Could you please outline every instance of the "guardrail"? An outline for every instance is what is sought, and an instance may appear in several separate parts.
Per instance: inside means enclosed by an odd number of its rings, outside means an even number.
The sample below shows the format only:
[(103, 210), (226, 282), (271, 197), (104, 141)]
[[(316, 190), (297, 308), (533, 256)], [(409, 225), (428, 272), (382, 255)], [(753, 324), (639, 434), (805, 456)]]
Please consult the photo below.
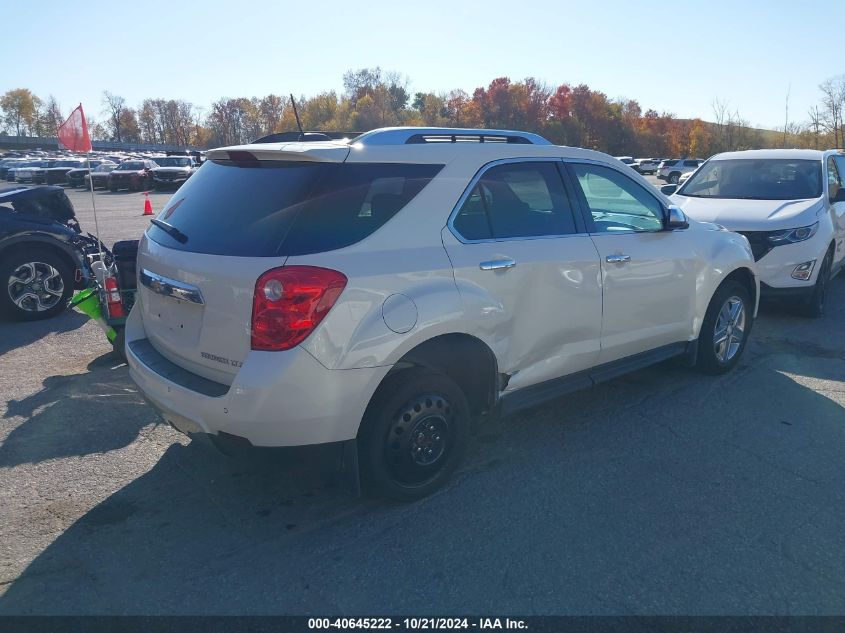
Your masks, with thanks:
[[(99, 151), (153, 151), (196, 150), (197, 148), (173, 144), (132, 143), (112, 141), (94, 140), (92, 144), (93, 149)], [(61, 148), (56, 138), (44, 137), (33, 137), (0, 135), (0, 148), (9, 149), (33, 149), (52, 150)]]

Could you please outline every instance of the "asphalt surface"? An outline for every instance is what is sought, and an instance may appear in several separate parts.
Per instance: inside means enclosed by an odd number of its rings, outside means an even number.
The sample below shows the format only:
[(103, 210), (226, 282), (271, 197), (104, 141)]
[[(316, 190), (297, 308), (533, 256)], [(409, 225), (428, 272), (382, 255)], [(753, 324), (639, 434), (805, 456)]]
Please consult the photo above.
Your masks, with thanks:
[[(845, 276), (833, 281), (828, 315), (811, 322), (778, 307), (764, 307), (738, 369), (722, 377), (702, 376), (669, 362), (515, 416), (479, 425), (466, 463), (448, 488), (415, 504), (401, 505), (356, 498), (331, 471), (334, 454), (324, 450), (256, 450), (226, 458), (204, 441), (191, 441), (169, 428), (145, 405), (100, 331), (75, 312), (37, 324), (0, 323), (0, 614), (523, 614), (845, 614), (845, 303)], [(100, 228), (107, 241), (137, 237), (145, 225), (142, 195), (100, 193)], [(72, 193), (83, 227), (94, 228), (82, 194)], [(152, 204), (159, 211), (167, 196), (156, 195)]]

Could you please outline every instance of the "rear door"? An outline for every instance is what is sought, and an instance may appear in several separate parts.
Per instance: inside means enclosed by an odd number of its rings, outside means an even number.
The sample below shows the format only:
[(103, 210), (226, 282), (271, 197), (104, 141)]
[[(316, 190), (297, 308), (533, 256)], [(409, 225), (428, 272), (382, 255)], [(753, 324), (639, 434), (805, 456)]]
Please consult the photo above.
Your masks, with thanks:
[(598, 357), (601, 326), (600, 268), (596, 249), (576, 215), (561, 177), (560, 160), (530, 160), (498, 161), (487, 167), (474, 179), (442, 234), (470, 323), (479, 325), (481, 337), (493, 347), (499, 361), (499, 371), (511, 375), (508, 390), (524, 387), (591, 367)]
[(600, 255), (603, 284), (603, 315), (599, 364), (609, 362), (670, 344), (687, 340), (691, 330), (695, 304), (697, 261), (696, 248), (688, 231), (663, 231), (664, 209), (658, 198), (628, 175), (604, 165), (587, 162), (570, 162), (567, 166), (592, 238)]

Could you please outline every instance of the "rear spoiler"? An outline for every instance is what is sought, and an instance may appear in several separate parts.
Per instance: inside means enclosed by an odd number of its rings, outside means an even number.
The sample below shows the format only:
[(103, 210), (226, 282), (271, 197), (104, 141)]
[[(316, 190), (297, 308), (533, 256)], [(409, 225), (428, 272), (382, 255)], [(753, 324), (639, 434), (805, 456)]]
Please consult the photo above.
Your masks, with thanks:
[(314, 142), (336, 140), (350, 140), (362, 134), (358, 132), (320, 131), (295, 132), (284, 132), (267, 135), (252, 141), (253, 144), (293, 142)]
[(340, 163), (345, 161), (350, 151), (350, 146), (347, 142), (333, 141), (313, 144), (293, 142), (254, 144), (211, 149), (206, 152), (206, 160), (214, 160), (233, 161), (237, 163), (248, 163), (258, 161), (334, 162)]

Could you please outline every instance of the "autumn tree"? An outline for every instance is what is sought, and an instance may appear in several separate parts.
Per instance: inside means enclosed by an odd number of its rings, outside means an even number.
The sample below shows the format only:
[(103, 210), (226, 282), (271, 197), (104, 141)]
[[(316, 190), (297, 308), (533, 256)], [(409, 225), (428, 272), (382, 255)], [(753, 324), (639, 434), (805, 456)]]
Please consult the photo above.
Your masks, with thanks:
[(38, 112), (42, 101), (29, 90), (24, 88), (19, 88), (7, 91), (0, 99), (0, 108), (5, 126), (14, 132), (16, 136), (31, 135), (37, 120)]

